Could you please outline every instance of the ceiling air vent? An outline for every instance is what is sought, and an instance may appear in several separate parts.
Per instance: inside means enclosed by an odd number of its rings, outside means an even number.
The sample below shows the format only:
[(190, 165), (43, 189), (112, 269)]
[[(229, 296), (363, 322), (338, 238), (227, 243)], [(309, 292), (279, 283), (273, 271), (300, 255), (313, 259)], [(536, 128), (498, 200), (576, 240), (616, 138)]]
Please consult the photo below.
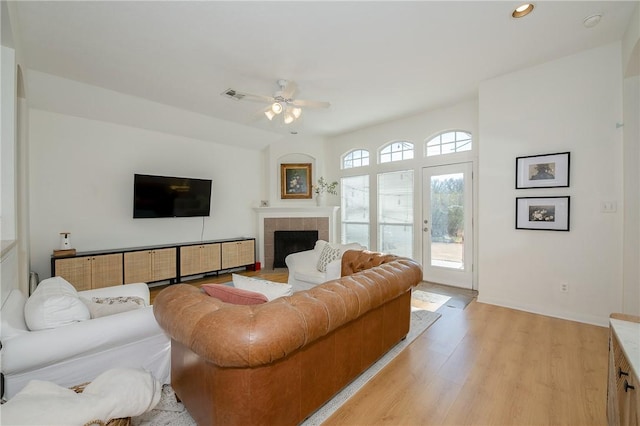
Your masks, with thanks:
[(240, 93), (233, 89), (227, 89), (220, 95), (222, 95), (235, 100), (240, 100), (244, 98), (245, 96), (244, 94)]

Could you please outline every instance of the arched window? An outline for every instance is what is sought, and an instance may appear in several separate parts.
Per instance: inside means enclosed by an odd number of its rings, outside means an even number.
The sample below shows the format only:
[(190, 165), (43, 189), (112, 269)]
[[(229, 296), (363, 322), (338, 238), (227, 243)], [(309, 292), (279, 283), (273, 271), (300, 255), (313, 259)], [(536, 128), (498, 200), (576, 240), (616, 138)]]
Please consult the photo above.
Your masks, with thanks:
[(369, 152), (366, 150), (353, 150), (345, 155), (343, 158), (342, 167), (344, 169), (366, 166), (370, 165), (369, 164)]
[(397, 141), (389, 144), (384, 147), (380, 150), (380, 163), (385, 163), (398, 161), (410, 159), (414, 159), (414, 144), (410, 142), (406, 141)]
[(425, 149), (426, 156), (434, 156), (459, 152), (466, 151), (470, 151), (472, 148), (472, 137), (470, 133), (463, 131), (450, 131), (448, 132), (444, 132), (438, 135), (426, 142)]

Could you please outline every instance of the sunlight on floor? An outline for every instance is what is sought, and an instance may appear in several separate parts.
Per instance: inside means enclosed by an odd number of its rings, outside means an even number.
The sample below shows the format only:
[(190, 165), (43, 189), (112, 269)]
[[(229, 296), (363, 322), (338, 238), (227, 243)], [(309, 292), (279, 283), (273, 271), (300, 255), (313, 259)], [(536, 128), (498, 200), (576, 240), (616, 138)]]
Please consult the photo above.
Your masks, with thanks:
[(452, 298), (445, 295), (437, 294), (420, 290), (414, 290), (412, 293), (411, 306), (412, 304), (412, 311), (417, 310), (426, 310), (434, 312)]

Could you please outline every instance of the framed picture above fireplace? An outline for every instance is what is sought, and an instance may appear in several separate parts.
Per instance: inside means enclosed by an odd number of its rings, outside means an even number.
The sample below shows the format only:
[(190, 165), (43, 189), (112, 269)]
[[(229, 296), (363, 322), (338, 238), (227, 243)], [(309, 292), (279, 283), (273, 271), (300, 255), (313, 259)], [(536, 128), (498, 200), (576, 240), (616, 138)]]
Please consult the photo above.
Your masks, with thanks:
[(298, 163), (296, 164), (281, 164), (281, 199), (312, 199), (312, 163)]

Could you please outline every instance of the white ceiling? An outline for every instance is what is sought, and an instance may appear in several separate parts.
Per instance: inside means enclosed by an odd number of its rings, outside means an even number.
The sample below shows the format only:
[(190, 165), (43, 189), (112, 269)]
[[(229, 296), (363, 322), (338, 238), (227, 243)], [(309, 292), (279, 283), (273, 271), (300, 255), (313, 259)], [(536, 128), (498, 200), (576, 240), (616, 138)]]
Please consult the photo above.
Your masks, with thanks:
[[(637, 1), (540, 1), (532, 14), (520, 20), (510, 18), (517, 1), (330, 2), (274, 2), (108, 1), (38, 2), (24, 1), (13, 4), (15, 40), (22, 52), (24, 65), (28, 68), (258, 129), (270, 130), (270, 123), (258, 113), (262, 104), (231, 100), (219, 94), (228, 88), (272, 96), (279, 78), (297, 81), (299, 98), (332, 102), (328, 110), (304, 110), (300, 132), (310, 135), (334, 135), (475, 97), (480, 81), (622, 39)], [(584, 28), (582, 19), (595, 13), (604, 14), (598, 27)]]

